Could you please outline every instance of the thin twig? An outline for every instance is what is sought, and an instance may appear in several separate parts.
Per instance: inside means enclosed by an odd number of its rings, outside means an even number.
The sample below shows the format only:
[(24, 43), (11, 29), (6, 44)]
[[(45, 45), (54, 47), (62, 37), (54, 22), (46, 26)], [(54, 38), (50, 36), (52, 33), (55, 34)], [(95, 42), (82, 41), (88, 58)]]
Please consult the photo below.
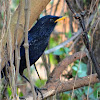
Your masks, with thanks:
[(44, 54), (43, 53), (42, 58), (43, 62), (47, 73), (47, 78), (48, 78), (50, 71), (50, 70), (49, 66), (47, 62), (46, 55)]
[(54, 14), (52, 15), (55, 15), (59, 4), (60, 2), (60, 0), (58, 0), (56, 6), (55, 11), (54, 9)]
[(91, 76), (90, 77), (88, 89), (87, 96), (87, 100), (90, 100), (88, 99), (89, 97), (89, 89), (91, 84), (92, 76), (92, 62), (90, 60), (90, 69), (91, 75), (90, 73)]
[(2, 39), (0, 42), (0, 100), (1, 98), (1, 88), (2, 84), (1, 79), (1, 65), (2, 59), (1, 58), (2, 46)]
[(7, 22), (8, 20), (7, 24), (8, 22), (7, 26), (8, 40), (9, 45), (8, 50), (9, 50), (9, 54), (10, 58), (9, 56), (10, 60), (10, 64), (11, 68), (10, 67), (11, 72), (10, 83), (12, 90), (13, 99), (16, 99), (17, 98), (16, 94), (17, 90), (16, 92), (15, 78), (15, 68), (13, 64), (13, 56), (12, 43), (12, 36), (10, 31), (10, 27), (11, 17), (9, 3), (11, 2), (9, 0), (5, 2), (7, 2)]
[(45, 52), (43, 53), (48, 54), (57, 50), (63, 47), (72, 41), (80, 35), (82, 30), (80, 28), (79, 31), (76, 33), (75, 31), (76, 34), (69, 39), (67, 40), (55, 47), (45, 51)]
[(95, 30), (94, 28), (91, 38), (91, 49), (93, 45), (93, 37), (98, 25), (100, 21), (99, 17), (95, 26)]
[(30, 10), (31, 0), (25, 0), (25, 41), (24, 45), (25, 49), (26, 63), (29, 77), (31, 87), (33, 96), (33, 100), (36, 100), (36, 96), (34, 88), (34, 84), (31, 77), (30, 67), (29, 56), (29, 52), (28, 47), (29, 49), (28, 38), (28, 31), (29, 27), (30, 15)]
[(63, 0), (63, 5), (61, 10), (60, 15), (63, 15), (65, 6), (65, 0)]
[[(3, 92), (2, 87), (2, 82), (1, 78), (2, 64), (2, 53), (3, 49), (2, 48), (3, 46), (2, 45), (5, 34), (7, 34), (6, 30), (7, 32), (6, 27), (7, 27), (6, 20), (7, 15), (6, 12), (6, 8), (7, 10), (6, 5), (5, 3), (7, 2), (3, 1), (2, 3), (3, 3), (4, 10), (3, 8), (4, 15), (3, 20), (3, 25), (0, 36), (1, 36), (0, 39), (0, 100), (2, 99), (2, 95), (1, 92), (5, 93)], [(5, 89), (4, 86), (3, 88)], [(1, 4), (1, 0), (0, 2)], [(1, 12), (0, 11), (0, 13), (1, 13)], [(6, 86), (6, 85), (5, 84), (5, 86)], [(5, 95), (6, 94), (4, 94), (4, 95)]]
[(81, 4), (80, 6), (79, 0), (76, 0), (76, 3), (79, 9), (82, 11)]
[[(8, 39), (9, 43), (9, 47), (8, 50), (9, 48), (10, 58), (10, 64), (11, 68), (9, 69), (11, 69), (11, 73), (10, 82), (12, 89), (13, 99), (16, 99), (16, 91), (15, 86), (16, 88), (15, 83), (15, 68), (13, 64), (13, 57), (12, 53), (13, 55), (12, 48), (12, 38), (10, 30), (10, 28), (9, 26), (8, 28), (8, 37), (9, 41)], [(10, 27), (10, 23), (9, 25)]]
[(91, 12), (92, 13), (95, 6), (98, 1), (99, 3), (99, 0), (96, 0), (94, 4), (94, 0), (92, 0), (91, 5), (89, 11), (89, 16)]
[(15, 77), (15, 81), (17, 84), (17, 79), (19, 71), (19, 67), (20, 59), (20, 53), (19, 52), (20, 48), (18, 48), (18, 42), (17, 44), (18, 35), (17, 31), (19, 26), (20, 14), (21, 13), (20, 8), (20, 0), (19, 2), (19, 6), (18, 9), (19, 7), (18, 11), (19, 9), (18, 14), (18, 18), (15, 30), (15, 36), (14, 34), (15, 42), (15, 56), (14, 54), (15, 58), (15, 62), (16, 72)]
[(99, 65), (95, 57), (91, 48), (91, 46), (89, 42), (88, 34), (86, 30), (86, 25), (85, 24), (84, 17), (86, 12), (85, 11), (80, 13), (76, 13), (74, 9), (72, 7), (68, 0), (66, 0), (66, 2), (68, 6), (72, 12), (74, 16), (75, 19), (78, 20), (80, 24), (83, 31), (82, 37), (83, 39), (83, 41), (88, 51), (93, 64), (94, 64), (95, 69), (97, 74), (98, 74), (98, 78), (100, 79), (100, 70)]
[(80, 65), (82, 57), (82, 53), (80, 56), (80, 59), (77, 72), (76, 73), (75, 79), (72, 92), (71, 99), (72, 100), (73, 99), (75, 87), (78, 74), (79, 68), (80, 70)]
[(52, 3), (51, 4), (50, 15), (51, 15), (53, 7), (54, 1), (55, 0), (51, 1)]

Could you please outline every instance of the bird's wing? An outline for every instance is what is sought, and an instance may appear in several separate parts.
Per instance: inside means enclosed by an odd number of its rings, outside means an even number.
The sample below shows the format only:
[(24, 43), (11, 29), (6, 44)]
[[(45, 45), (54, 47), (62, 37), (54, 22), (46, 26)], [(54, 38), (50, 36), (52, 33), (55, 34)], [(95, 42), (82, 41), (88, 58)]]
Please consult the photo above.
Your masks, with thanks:
[(25, 56), (25, 52), (24, 45), (24, 41), (23, 41), (20, 47), (20, 54), (21, 58), (23, 56)]

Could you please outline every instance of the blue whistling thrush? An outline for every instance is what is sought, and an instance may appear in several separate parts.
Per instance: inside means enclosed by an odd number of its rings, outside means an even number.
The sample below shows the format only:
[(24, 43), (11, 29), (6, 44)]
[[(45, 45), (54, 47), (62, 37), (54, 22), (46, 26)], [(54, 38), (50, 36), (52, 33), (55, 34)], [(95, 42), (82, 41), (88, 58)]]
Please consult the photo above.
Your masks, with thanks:
[[(48, 15), (46, 16), (45, 16), (39, 19), (36, 24), (32, 27), (28, 33), (29, 50), (29, 55), (30, 65), (34, 64), (39, 58), (43, 53), (47, 46), (49, 41), (50, 35), (54, 29), (55, 25), (56, 27), (57, 22), (55, 22), (56, 20), (60, 18), (61, 17)], [(25, 52), (24, 45), (23, 47), (24, 42), (23, 42), (20, 48), (20, 57), (21, 55), (20, 66), (19, 71), (20, 75), (23, 75), (23, 72), (26, 67)]]

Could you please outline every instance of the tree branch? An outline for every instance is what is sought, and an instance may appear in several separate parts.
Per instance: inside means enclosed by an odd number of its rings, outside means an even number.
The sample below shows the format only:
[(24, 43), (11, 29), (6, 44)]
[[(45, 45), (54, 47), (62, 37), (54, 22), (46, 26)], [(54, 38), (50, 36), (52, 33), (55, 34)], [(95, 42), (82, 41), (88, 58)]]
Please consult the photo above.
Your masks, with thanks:
[[(50, 75), (48, 80), (46, 84), (43, 88), (48, 89), (44, 91), (42, 91), (43, 93), (43, 97), (44, 99), (54, 95), (57, 93), (59, 93), (67, 91), (73, 90), (73, 85), (75, 90), (76, 89), (84, 86), (89, 86), (87, 85), (92, 84), (99, 82), (98, 77), (97, 79), (97, 74), (93, 74), (82, 78), (79, 78), (75, 80), (74, 79), (72, 80), (64, 81), (60, 80), (60, 76), (67, 66), (78, 59), (80, 59), (86, 56), (86, 53), (83, 51), (79, 51), (81, 52), (78, 52), (72, 55), (67, 57), (58, 64), (58, 65), (53, 71)], [(90, 80), (91, 76), (92, 78), (91, 83)], [(41, 97), (40, 94), (39, 97)]]
[(67, 57), (60, 62), (56, 68), (55, 66), (55, 68), (52, 73), (51, 73), (47, 82), (48, 83), (52, 80), (53, 81), (58, 80), (60, 76), (67, 66), (78, 59), (80, 59), (86, 56), (86, 53), (83, 51), (79, 51), (81, 52), (78, 52), (72, 55)]
[[(97, 74), (93, 74), (92, 76), (90, 75), (82, 78), (80, 78), (76, 80), (72, 79), (74, 80), (64, 81), (63, 82), (60, 80), (60, 76), (67, 66), (78, 59), (80, 59), (86, 56), (86, 53), (83, 51), (79, 51), (81, 52), (78, 52), (72, 55), (67, 57), (62, 61), (58, 64), (58, 65), (53, 71), (50, 75), (48, 80), (45, 86), (43, 87), (47, 89), (47, 91), (44, 91), (43, 96), (45, 98), (46, 98), (53, 95), (57, 93), (59, 93), (72, 90), (74, 85), (74, 89), (80, 88), (80, 87), (89, 85), (91, 83), (91, 84), (93, 84), (99, 82), (98, 77), (97, 79)], [(90, 83), (90, 79), (91, 77), (92, 77), (92, 79)]]
[(36, 100), (36, 96), (34, 86), (34, 82), (30, 79), (32, 79), (31, 76), (30, 67), (29, 54), (29, 50), (28, 37), (29, 21), (30, 21), (30, 10), (31, 0), (25, 0), (25, 40), (24, 44), (25, 50), (26, 62), (28, 73), (30, 83), (33, 96), (33, 100)]
[[(75, 82), (74, 78), (73, 80), (65, 81), (63, 82), (59, 80), (60, 81), (56, 81), (46, 84), (45, 88), (47, 88), (47, 92), (46, 90), (43, 95), (44, 99), (51, 96), (56, 95), (54, 94), (59, 93), (72, 90), (74, 85), (74, 80)], [(98, 78), (97, 79), (97, 74), (93, 74), (82, 78), (77, 79), (75, 83), (75, 85), (74, 89), (76, 89), (84, 86), (88, 86), (90, 82), (90, 84), (92, 84), (100, 82)], [(90, 80), (91, 76), (92, 78), (91, 83)]]

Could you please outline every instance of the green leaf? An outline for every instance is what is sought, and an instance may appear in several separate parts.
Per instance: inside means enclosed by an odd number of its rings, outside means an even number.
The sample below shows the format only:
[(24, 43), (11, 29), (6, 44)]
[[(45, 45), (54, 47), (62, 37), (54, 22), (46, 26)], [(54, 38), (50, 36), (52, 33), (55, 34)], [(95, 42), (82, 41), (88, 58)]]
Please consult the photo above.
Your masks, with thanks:
[[(68, 94), (62, 93), (61, 95), (60, 93), (61, 100), (71, 100), (71, 96)], [(74, 100), (73, 98), (72, 100)]]
[(68, 47), (64, 47), (64, 50), (67, 55), (69, 55), (67, 54), (71, 51), (70, 50)]
[(82, 77), (87, 76), (87, 65), (86, 64), (81, 62), (79, 65), (81, 66), (79, 66), (78, 77)]
[[(58, 42), (52, 37), (51, 36), (49, 43), (49, 47), (51, 48), (56, 46), (57, 44), (58, 46)], [(59, 38), (59, 37), (58, 36), (58, 38)]]
[(93, 90), (90, 86), (89, 88), (89, 92), (88, 91), (88, 87), (84, 87), (85, 94), (87, 95), (87, 93), (90, 93), (94, 91)]
[(46, 83), (46, 80), (36, 80), (35, 85), (40, 88), (41, 87)]
[(78, 71), (78, 75), (77, 73), (78, 77), (82, 77), (86, 76), (86, 72), (82, 71), (84, 72), (81, 71)]
[(72, 36), (71, 30), (70, 29), (68, 33), (65, 33), (65, 36), (69, 38), (73, 37)]
[(60, 55), (64, 54), (64, 51), (60, 51), (62, 50), (60, 49), (57, 50), (52, 53), (55, 55)]
[(23, 95), (23, 93), (21, 91), (19, 94), (19, 97), (22, 97)]
[(100, 95), (100, 83), (96, 83), (95, 85), (94, 83), (94, 90), (93, 94), (96, 99), (98, 96), (98, 92)]
[(77, 71), (78, 71), (77, 75), (79, 76), (77, 77), (82, 77), (87, 76), (87, 65), (86, 64), (82, 62), (76, 61), (73, 67), (72, 68), (74, 72), (72, 72), (72, 74), (74, 77)]
[(98, 91), (97, 90), (93, 92), (94, 97), (97, 98), (98, 96)]
[(76, 75), (76, 71), (74, 69), (72, 72), (72, 76), (75, 77)]
[(67, 56), (70, 51), (70, 49), (66, 47), (63, 48), (61, 48), (53, 52), (54, 55), (60, 55), (67, 54)]
[(8, 85), (7, 90), (9, 97), (12, 95), (12, 92), (10, 87)]
[(49, 54), (50, 63), (53, 64), (57, 64), (57, 61), (54, 57), (52, 53)]
[(72, 69), (76, 71), (78, 70), (77, 66), (73, 66)]

